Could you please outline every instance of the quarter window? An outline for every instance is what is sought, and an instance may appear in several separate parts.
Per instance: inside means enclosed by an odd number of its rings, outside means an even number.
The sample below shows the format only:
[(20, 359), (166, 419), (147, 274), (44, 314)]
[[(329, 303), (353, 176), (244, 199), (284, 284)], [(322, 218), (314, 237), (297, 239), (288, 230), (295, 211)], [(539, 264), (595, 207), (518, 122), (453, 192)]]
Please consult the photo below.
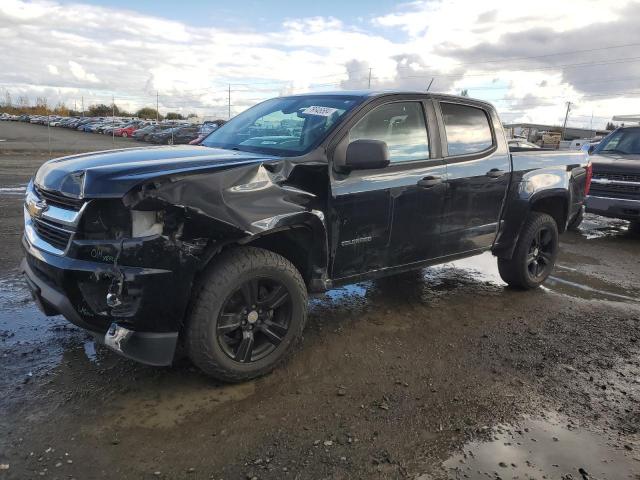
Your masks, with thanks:
[(441, 109), (444, 120), (449, 156), (467, 155), (481, 152), (490, 148), (493, 144), (492, 134), (488, 118), (484, 110), (466, 105), (447, 103), (441, 103)]
[(390, 162), (403, 162), (429, 159), (429, 144), (423, 109), (420, 102), (396, 102), (380, 106), (365, 115), (349, 132), (349, 142), (363, 139), (384, 141), (388, 146)]

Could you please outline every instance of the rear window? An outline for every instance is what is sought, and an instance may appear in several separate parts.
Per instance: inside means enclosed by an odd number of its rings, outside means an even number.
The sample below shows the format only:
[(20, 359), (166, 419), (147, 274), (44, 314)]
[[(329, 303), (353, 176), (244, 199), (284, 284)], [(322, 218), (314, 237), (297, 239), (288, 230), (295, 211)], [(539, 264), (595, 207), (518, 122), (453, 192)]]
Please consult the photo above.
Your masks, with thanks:
[(448, 147), (448, 152), (449, 156), (467, 155), (481, 152), (490, 148), (493, 144), (492, 134), (487, 115), (485, 111), (479, 108), (466, 105), (447, 103), (441, 103), (441, 109), (443, 116)]

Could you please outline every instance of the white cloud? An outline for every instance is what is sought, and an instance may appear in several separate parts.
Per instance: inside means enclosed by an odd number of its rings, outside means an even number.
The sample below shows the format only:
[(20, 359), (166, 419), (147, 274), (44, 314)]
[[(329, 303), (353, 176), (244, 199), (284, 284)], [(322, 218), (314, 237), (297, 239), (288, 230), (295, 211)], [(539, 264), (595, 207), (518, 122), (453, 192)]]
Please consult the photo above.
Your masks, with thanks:
[(586, 68), (562, 69), (559, 65), (634, 56), (632, 48), (514, 61), (509, 59), (629, 43), (640, 43), (640, 32), (634, 20), (640, 12), (638, 0), (618, 0), (614, 6), (591, 0), (539, 0), (532, 9), (511, 0), (480, 2), (474, 0), (424, 1), (401, 4), (388, 14), (351, 24), (332, 16), (290, 19), (271, 31), (240, 31), (201, 27), (125, 10), (82, 4), (60, 4), (53, 0), (3, 0), (0, 4), (0, 43), (5, 47), (0, 58), (0, 84), (14, 95), (47, 96), (52, 104), (62, 100), (70, 104), (84, 95), (85, 103), (110, 102), (112, 94), (124, 108), (154, 105), (159, 90), (161, 110), (197, 111), (209, 115), (224, 115), (227, 109), (227, 84), (232, 83), (232, 101), (235, 113), (268, 96), (314, 89), (366, 88), (371, 67), (373, 87), (423, 89), (434, 77), (433, 91), (457, 92), (468, 87), (472, 95), (494, 101), (506, 120), (560, 121), (565, 100), (575, 101), (574, 124), (587, 119), (593, 111), (601, 125), (612, 114), (639, 113), (640, 96), (615, 94), (632, 91), (640, 75), (640, 61)]
[(74, 61), (70, 61), (68, 62), (70, 69), (71, 74), (78, 80), (85, 81), (91, 83), (98, 83), (98, 78), (92, 73), (87, 73), (83, 66), (78, 63)]

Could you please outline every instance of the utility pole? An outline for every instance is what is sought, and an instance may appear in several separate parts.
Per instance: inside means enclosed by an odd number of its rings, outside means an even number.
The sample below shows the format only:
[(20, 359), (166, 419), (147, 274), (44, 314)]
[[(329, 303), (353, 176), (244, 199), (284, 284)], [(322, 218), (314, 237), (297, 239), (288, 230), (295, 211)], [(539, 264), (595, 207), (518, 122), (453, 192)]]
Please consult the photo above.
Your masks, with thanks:
[(159, 121), (159, 93), (157, 90), (156, 101), (156, 123), (160, 122)]
[(232, 118), (231, 117), (231, 84), (229, 84), (228, 87), (228, 119)]
[(112, 142), (115, 146), (115, 127), (114, 129), (115, 121), (115, 102), (113, 94), (112, 96)]
[(567, 125), (568, 117), (570, 110), (571, 106), (571, 102), (569, 101), (565, 103), (567, 107), (564, 121), (562, 130), (562, 134), (561, 139), (564, 140), (565, 140), (566, 125)]
[(371, 89), (371, 80), (372, 68), (369, 68), (368, 83), (368, 89)]
[(82, 118), (84, 118), (84, 98), (85, 97), (81, 96), (81, 100), (82, 112)]
[(434, 77), (432, 77), (431, 81), (430, 81), (428, 86), (427, 88), (427, 92), (429, 91), (434, 81)]

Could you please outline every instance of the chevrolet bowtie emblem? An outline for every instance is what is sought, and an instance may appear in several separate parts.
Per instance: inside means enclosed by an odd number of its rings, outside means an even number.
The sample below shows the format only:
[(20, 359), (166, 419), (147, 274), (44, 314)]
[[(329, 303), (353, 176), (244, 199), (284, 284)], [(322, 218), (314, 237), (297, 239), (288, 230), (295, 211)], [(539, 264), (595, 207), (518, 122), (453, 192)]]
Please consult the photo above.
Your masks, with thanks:
[(30, 202), (27, 204), (27, 208), (32, 217), (41, 217), (42, 215), (49, 207), (47, 203), (43, 198), (34, 202)]

